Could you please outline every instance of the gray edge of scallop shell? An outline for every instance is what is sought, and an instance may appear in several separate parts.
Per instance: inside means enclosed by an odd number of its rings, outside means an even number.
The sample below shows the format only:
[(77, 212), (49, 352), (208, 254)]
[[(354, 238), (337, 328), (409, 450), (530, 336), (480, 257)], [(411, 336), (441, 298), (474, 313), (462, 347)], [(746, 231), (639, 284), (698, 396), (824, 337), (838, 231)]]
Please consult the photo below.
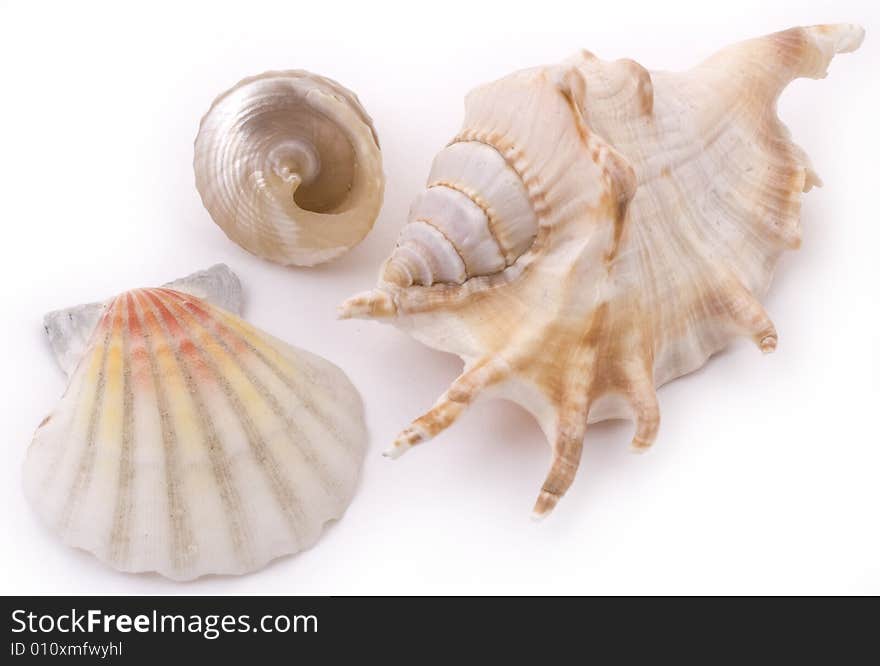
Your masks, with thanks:
[[(44, 328), (53, 354), (59, 366), (68, 376), (72, 373), (83, 354), (93, 332), (110, 300), (79, 305), (47, 313), (43, 320)], [(165, 287), (190, 294), (240, 316), (242, 305), (242, 292), (240, 280), (232, 270), (224, 264), (218, 264), (163, 285)]]

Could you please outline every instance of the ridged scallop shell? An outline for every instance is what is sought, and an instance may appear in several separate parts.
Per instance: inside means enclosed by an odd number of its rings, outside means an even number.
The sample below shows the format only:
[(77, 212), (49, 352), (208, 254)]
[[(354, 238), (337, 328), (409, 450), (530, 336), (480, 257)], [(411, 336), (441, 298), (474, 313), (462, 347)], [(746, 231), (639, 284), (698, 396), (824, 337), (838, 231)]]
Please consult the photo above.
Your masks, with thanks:
[(654, 442), (660, 422), (655, 387), (700, 367), (735, 336), (748, 335), (767, 353), (776, 347), (778, 334), (760, 302), (781, 252), (800, 245), (800, 194), (820, 182), (803, 151), (793, 143), (776, 114), (776, 99), (788, 83), (796, 77), (822, 78), (834, 53), (856, 50), (865, 31), (850, 24), (793, 29), (730, 46), (686, 73), (650, 72), (630, 59), (607, 63), (585, 51), (558, 65), (528, 69), (476, 89), (467, 96), (464, 127), (435, 160), (426, 193), (420, 195), (374, 290), (345, 302), (342, 317), (377, 317), (400, 327), (430, 346), (462, 356), (465, 370), (430, 410), (400, 434), (388, 454), (394, 456), (446, 429), (482, 392), (511, 399), (533, 413), (553, 447), (552, 463), (534, 509), (538, 516), (550, 511), (574, 480), (588, 422), (629, 416), (637, 423), (632, 445), (640, 451)]
[(197, 188), (212, 218), (232, 240), (254, 254), (278, 263), (310, 266), (334, 259), (362, 240), (372, 227), (382, 205), (384, 182), (378, 138), (368, 115), (353, 93), (331, 79), (298, 70), (266, 73), (243, 80), (216, 99), (202, 120), (195, 144), (194, 168)]
[(130, 572), (154, 571), (180, 581), (208, 574), (240, 574), (260, 568), (274, 558), (308, 548), (317, 540), (325, 522), (339, 518), (352, 498), (364, 451), (366, 435), (359, 395), (341, 370), (313, 354), (294, 348), (253, 327), (231, 313), (186, 293), (166, 288), (132, 290), (108, 302), (60, 402), (38, 428), (24, 464), (25, 495), (39, 516), (66, 544), (87, 550), (114, 568)]

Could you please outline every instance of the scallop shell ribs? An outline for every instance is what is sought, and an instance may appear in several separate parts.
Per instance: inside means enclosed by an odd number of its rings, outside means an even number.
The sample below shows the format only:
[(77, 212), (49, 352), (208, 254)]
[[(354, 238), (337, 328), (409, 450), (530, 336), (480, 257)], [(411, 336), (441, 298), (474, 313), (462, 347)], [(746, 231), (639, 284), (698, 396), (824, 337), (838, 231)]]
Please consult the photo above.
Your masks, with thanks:
[(130, 572), (155, 571), (174, 579), (189, 579), (208, 574), (240, 574), (260, 568), (273, 558), (309, 547), (318, 539), (324, 522), (340, 517), (351, 499), (361, 465), (366, 437), (360, 397), (342, 371), (323, 359), (290, 346), (254, 328), (231, 313), (187, 293), (166, 288), (127, 291), (106, 304), (57, 408), (39, 425), (25, 461), (24, 478), (26, 496), (42, 520), (68, 544), (86, 550), (117, 569)]
[(481, 393), (509, 398), (533, 413), (553, 447), (551, 466), (534, 508), (537, 515), (549, 513), (573, 482), (588, 422), (630, 416), (635, 422), (634, 447), (640, 451), (653, 443), (661, 420), (654, 388), (699, 367), (737, 335), (749, 336), (764, 353), (776, 348), (777, 332), (760, 302), (781, 252), (800, 245), (800, 194), (821, 182), (776, 115), (776, 100), (787, 84), (797, 77), (822, 78), (834, 53), (856, 50), (865, 32), (853, 24), (792, 29), (731, 46), (684, 73), (650, 72), (632, 60), (605, 62), (584, 50), (562, 64), (520, 71), (469, 93), (462, 130), (436, 157), (425, 190), (414, 203), (394, 251), (382, 267), (378, 289), (347, 300), (340, 316), (374, 318), (393, 323), (432, 347), (462, 356), (466, 368), (435, 405), (399, 435), (389, 453), (393, 457), (445, 430)]

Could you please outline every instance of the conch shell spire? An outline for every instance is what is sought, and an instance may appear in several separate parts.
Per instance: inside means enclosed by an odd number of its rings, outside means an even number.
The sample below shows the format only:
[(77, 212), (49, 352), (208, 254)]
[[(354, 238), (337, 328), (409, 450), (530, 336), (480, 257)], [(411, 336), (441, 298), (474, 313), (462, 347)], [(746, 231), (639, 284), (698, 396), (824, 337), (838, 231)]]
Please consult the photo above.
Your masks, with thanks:
[(636, 423), (632, 446), (643, 451), (655, 441), (661, 419), (654, 387), (697, 369), (738, 335), (749, 336), (763, 353), (776, 349), (777, 331), (760, 302), (781, 252), (800, 245), (800, 194), (821, 181), (776, 114), (776, 99), (791, 79), (823, 77), (834, 54), (856, 50), (865, 33), (858, 25), (843, 24), (792, 29), (730, 46), (684, 73), (650, 72), (630, 59), (607, 63), (585, 51), (558, 65), (525, 70), (477, 88), (467, 96), (463, 128), (435, 160), (425, 192), (416, 199), (397, 245), (381, 270), (378, 288), (342, 304), (340, 317), (384, 318), (432, 347), (462, 356), (465, 369), (438, 401), (399, 435), (388, 453), (392, 458), (447, 429), (476, 398), (487, 393), (512, 400), (533, 413), (552, 446), (552, 461), (533, 511), (539, 516), (550, 512), (574, 480), (588, 422), (629, 416)]

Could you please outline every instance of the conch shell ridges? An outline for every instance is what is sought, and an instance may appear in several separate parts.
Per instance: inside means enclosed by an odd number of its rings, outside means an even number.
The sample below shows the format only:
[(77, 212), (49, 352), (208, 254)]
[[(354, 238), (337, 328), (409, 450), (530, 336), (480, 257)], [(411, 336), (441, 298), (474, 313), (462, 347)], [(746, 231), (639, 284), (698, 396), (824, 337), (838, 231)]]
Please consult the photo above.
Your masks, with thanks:
[[(431, 409), (401, 433), (388, 453), (395, 456), (443, 431), (483, 392), (511, 399), (533, 413), (553, 447), (552, 463), (534, 509), (537, 515), (547, 514), (570, 486), (578, 466), (587, 422), (630, 416), (636, 423), (633, 446), (640, 451), (655, 441), (660, 419), (655, 387), (696, 369), (737, 335), (750, 336), (764, 353), (776, 349), (778, 333), (760, 302), (782, 251), (800, 245), (800, 195), (820, 182), (804, 152), (792, 142), (775, 112), (778, 95), (794, 77), (822, 78), (834, 53), (856, 50), (865, 32), (857, 25), (845, 24), (793, 29), (730, 46), (686, 73), (650, 72), (630, 59), (607, 63), (584, 51), (559, 65), (528, 69), (475, 89), (467, 97), (463, 128), (452, 142), (469, 141), (491, 144), (517, 172), (538, 222), (532, 242), (513, 263), (499, 271), (469, 273), (464, 281), (441, 279), (450, 273), (446, 249), (424, 241), (407, 247), (407, 229), (381, 272), (378, 289), (349, 299), (340, 308), (341, 317), (382, 318), (435, 348), (460, 355), (465, 369)], [(461, 223), (451, 205), (433, 224), (447, 229)], [(464, 187), (474, 171), (470, 153), (458, 159)], [(409, 280), (417, 252), (430, 280)]]

